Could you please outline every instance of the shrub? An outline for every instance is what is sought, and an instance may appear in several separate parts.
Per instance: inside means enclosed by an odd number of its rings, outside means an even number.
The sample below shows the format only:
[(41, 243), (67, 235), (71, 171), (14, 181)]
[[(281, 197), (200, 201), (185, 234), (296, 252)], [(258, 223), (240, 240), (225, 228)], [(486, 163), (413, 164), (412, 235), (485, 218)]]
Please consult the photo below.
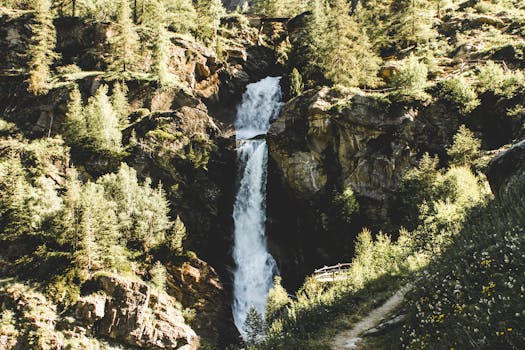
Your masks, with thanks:
[(333, 201), (337, 211), (340, 216), (345, 222), (349, 223), (354, 213), (356, 213), (359, 209), (359, 205), (355, 197), (352, 189), (348, 186), (343, 192), (336, 195)]
[(517, 71), (505, 71), (501, 65), (497, 64), (492, 61), (488, 61), (481, 69), (477, 77), (477, 88), (480, 94), (489, 91), (493, 92), (494, 94), (510, 98), (515, 95), (515, 93), (521, 90), (525, 87), (525, 76), (523, 72), (519, 70)]
[(476, 93), (466, 78), (460, 76), (445, 81), (441, 83), (439, 95), (441, 99), (447, 102), (453, 103), (461, 114), (467, 114), (473, 111), (480, 103)]
[(398, 72), (391, 78), (391, 85), (399, 90), (403, 93), (411, 95), (421, 95), (426, 87), (428, 70), (426, 64), (420, 62), (418, 58), (412, 54), (404, 60), (402, 65)]
[(457, 133), (455, 134), (452, 146), (447, 150), (447, 154), (451, 157), (451, 164), (457, 166), (473, 166), (481, 165), (480, 163), (481, 151), (480, 153), (481, 142), (479, 139), (475, 138), (473, 133), (463, 125), (461, 125)]

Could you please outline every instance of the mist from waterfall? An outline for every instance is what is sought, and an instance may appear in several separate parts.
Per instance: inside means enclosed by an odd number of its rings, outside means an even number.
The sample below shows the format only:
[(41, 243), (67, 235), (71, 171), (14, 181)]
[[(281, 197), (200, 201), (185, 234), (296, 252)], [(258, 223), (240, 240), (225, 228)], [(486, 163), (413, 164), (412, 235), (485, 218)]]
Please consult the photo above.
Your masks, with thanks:
[(256, 83), (249, 84), (241, 102), (237, 109), (237, 114), (235, 124), (237, 139), (238, 188), (233, 211), (234, 227), (234, 239), (233, 256), (236, 266), (234, 271), (233, 290), (233, 314), (235, 323), (240, 332), (244, 336), (244, 325), (248, 311), (253, 306), (263, 316), (268, 292), (273, 285), (273, 277), (278, 273), (275, 261), (268, 252), (265, 235), (266, 215), (266, 187), (268, 151), (266, 141), (262, 139), (249, 139), (256, 136), (265, 134), (269, 128), (270, 120), (278, 116), (281, 105), (280, 77), (268, 77)]

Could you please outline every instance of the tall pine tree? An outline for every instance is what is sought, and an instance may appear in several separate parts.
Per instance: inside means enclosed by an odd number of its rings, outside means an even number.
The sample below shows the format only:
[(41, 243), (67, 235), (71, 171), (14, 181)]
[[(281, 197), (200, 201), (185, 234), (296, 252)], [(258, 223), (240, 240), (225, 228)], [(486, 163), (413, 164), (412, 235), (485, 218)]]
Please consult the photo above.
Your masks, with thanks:
[(125, 73), (134, 70), (137, 65), (137, 54), (139, 47), (139, 38), (132, 21), (130, 17), (130, 9), (127, 0), (121, 0), (119, 6), (118, 21), (115, 27), (115, 35), (110, 39), (111, 49), (111, 55), (109, 68), (113, 71), (119, 73)]
[(31, 30), (33, 34), (27, 53), (29, 57), (29, 69), (28, 90), (35, 95), (43, 94), (47, 92), (49, 87), (50, 71), (50, 67), (57, 55), (54, 51), (56, 44), (56, 31), (53, 22), (53, 18), (51, 12), (51, 5), (50, 0), (35, 0), (34, 5), (35, 15), (34, 22), (31, 26)]
[(333, 6), (330, 10), (330, 17), (328, 33), (326, 35), (326, 46), (322, 49), (322, 61), (324, 65), (325, 73), (326, 77), (336, 84), (338, 84), (349, 87), (354, 86), (375, 86), (378, 80), (377, 75), (380, 59), (373, 51), (367, 35), (363, 29), (350, 14), (350, 8), (348, 3), (344, 0), (334, 0)]

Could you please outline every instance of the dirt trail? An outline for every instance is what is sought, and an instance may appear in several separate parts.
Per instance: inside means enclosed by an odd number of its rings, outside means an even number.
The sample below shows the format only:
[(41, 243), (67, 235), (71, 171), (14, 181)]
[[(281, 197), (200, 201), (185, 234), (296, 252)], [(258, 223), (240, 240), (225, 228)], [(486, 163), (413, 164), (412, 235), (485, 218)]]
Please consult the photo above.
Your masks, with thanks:
[(363, 341), (359, 336), (366, 331), (376, 326), (390, 313), (400, 306), (406, 293), (410, 290), (411, 286), (407, 285), (400, 289), (381, 306), (373, 310), (364, 318), (353, 326), (353, 328), (345, 330), (337, 334), (331, 345), (331, 349), (335, 350), (358, 349), (359, 343)]

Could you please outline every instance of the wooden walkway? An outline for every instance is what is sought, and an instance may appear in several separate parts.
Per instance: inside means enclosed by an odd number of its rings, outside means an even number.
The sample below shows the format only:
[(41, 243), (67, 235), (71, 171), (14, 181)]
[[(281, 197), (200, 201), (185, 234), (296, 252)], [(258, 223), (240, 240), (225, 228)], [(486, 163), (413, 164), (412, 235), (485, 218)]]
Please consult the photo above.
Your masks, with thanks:
[(317, 281), (322, 282), (333, 282), (340, 281), (348, 279), (349, 275), (349, 271), (352, 263), (340, 263), (332, 266), (326, 266), (322, 268), (315, 270), (313, 276)]

